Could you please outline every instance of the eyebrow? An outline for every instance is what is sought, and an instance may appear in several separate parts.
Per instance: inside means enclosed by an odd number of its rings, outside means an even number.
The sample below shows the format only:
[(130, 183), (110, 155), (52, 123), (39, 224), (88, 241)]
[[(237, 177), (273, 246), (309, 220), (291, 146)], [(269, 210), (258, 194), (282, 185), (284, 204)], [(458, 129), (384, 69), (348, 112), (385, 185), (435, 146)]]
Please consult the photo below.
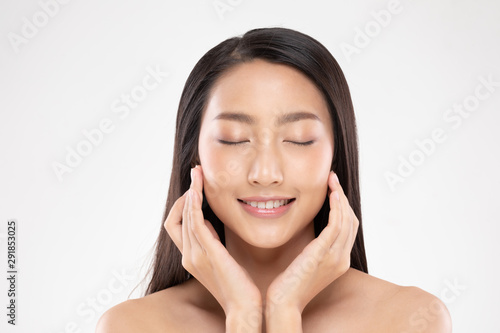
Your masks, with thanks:
[[(288, 113), (281, 115), (276, 119), (275, 124), (278, 127), (288, 123), (296, 122), (302, 120), (310, 119), (311, 120), (321, 121), (319, 117), (312, 113), (304, 111), (298, 111), (296, 112)], [(234, 112), (222, 112), (216, 116), (213, 120), (226, 120), (235, 121), (251, 125), (257, 124), (255, 118), (249, 115), (244, 113)]]

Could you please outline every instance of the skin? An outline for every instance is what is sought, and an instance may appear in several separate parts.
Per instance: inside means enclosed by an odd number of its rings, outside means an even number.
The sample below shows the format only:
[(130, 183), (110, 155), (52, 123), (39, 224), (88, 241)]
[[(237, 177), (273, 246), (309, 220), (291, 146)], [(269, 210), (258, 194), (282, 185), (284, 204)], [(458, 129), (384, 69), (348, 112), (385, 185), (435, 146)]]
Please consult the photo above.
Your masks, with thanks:
[[(326, 103), (321, 93), (306, 76), (287, 66), (255, 60), (230, 69), (215, 84), (202, 119), (199, 144), (200, 165), (191, 171), (192, 182), (189, 190), (177, 200), (165, 222), (165, 228), (183, 255), (183, 265), (195, 278), (180, 285), (134, 300), (129, 300), (110, 309), (100, 319), (96, 332), (241, 332), (452, 332), (449, 312), (439, 299), (415, 287), (401, 287), (350, 268), (349, 258), (359, 223), (334, 173), (330, 171), (333, 154), (333, 131)], [(253, 196), (273, 196), (295, 198), (289, 209), (282, 217), (269, 219), (254, 217), (245, 211), (238, 199)], [(225, 225), (226, 247), (221, 244), (209, 221), (204, 219), (201, 208), (203, 190), (213, 211)], [(328, 225), (318, 237), (314, 237), (313, 219), (326, 198), (331, 206)], [(280, 123), (278, 119), (298, 112), (303, 114)], [(252, 122), (242, 121), (241, 113), (251, 118)]]

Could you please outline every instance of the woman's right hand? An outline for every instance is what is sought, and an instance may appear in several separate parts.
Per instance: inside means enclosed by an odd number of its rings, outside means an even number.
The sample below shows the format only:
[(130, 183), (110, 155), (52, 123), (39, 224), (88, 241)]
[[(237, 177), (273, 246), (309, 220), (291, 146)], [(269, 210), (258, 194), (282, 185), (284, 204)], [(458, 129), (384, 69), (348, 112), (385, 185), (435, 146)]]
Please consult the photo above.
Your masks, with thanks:
[(249, 275), (234, 259), (228, 252), (221, 242), (211, 223), (204, 219), (201, 205), (202, 203), (203, 173), (200, 165), (191, 170), (191, 185), (189, 190), (174, 203), (164, 225), (171, 238), (182, 253), (182, 266), (194, 277), (213, 295), (222, 307), (226, 315), (226, 332), (235, 331), (260, 332), (262, 323), (262, 297), (260, 292)]

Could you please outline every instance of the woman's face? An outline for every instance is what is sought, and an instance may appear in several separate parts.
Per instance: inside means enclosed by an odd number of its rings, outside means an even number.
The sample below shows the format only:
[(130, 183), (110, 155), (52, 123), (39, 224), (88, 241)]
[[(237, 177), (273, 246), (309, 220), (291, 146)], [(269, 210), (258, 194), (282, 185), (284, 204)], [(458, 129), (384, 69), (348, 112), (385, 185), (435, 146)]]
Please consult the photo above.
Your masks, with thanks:
[(199, 141), (199, 156), (204, 175), (204, 189), (206, 198), (213, 211), (225, 225), (226, 238), (234, 236), (254, 246), (264, 248), (276, 248), (306, 232), (310, 238), (313, 231), (313, 219), (322, 206), (327, 194), (327, 181), (333, 156), (333, 131), (327, 105), (321, 93), (305, 75), (289, 66), (271, 63), (263, 60), (254, 60), (234, 67), (217, 80), (211, 92), (202, 120)]

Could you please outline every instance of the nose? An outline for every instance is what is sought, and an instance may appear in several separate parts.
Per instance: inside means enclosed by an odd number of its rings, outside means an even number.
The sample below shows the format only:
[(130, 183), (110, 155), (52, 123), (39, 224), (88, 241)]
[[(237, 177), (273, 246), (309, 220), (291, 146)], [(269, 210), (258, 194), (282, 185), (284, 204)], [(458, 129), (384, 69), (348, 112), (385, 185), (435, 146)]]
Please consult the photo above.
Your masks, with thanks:
[(278, 151), (267, 144), (266, 147), (261, 146), (256, 152), (252, 160), (248, 175), (248, 180), (250, 184), (263, 186), (264, 187), (280, 185), (283, 181), (282, 159)]

